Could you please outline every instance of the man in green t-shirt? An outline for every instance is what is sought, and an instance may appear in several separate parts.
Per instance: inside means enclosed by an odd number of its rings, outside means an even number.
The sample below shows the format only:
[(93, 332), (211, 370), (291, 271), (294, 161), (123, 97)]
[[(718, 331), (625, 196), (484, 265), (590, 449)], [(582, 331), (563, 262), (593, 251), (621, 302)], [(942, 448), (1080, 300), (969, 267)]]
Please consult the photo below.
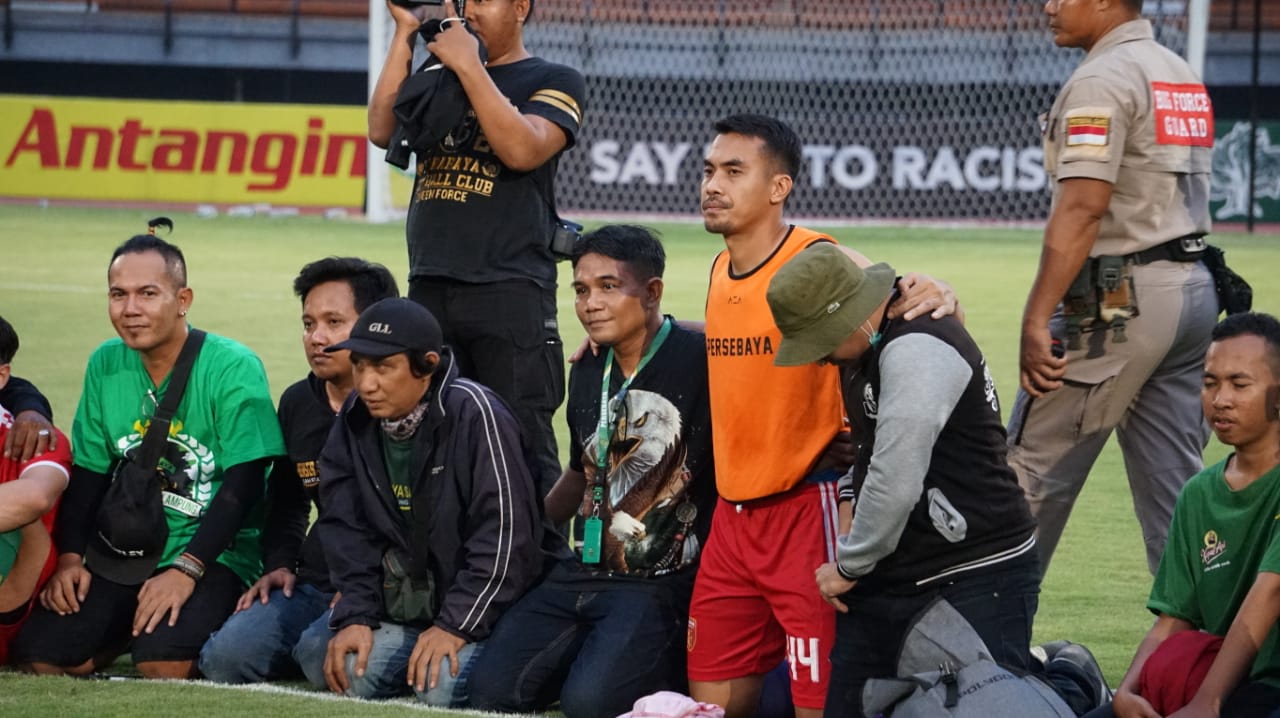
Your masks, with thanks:
[[(1270, 715), (1280, 704), (1280, 652), (1276, 625), (1280, 612), (1280, 321), (1268, 314), (1247, 313), (1228, 316), (1214, 330), (1205, 361), (1201, 394), (1203, 411), (1218, 439), (1235, 450), (1227, 459), (1192, 476), (1177, 500), (1169, 537), (1147, 606), (1159, 618), (1142, 642), (1115, 696), (1113, 705), (1090, 713), (1090, 717), (1228, 716), (1235, 718)], [(1210, 658), (1217, 636), (1222, 638), (1216, 657)], [(1193, 685), (1198, 675), (1204, 677), (1197, 688)]]
[(202, 643), (232, 612), (239, 596), (261, 573), (259, 539), (266, 466), (285, 451), (263, 367), (252, 351), (228, 338), (207, 334), (170, 426), (160, 465), (168, 471), (162, 495), (165, 525), (141, 526), (141, 534), (166, 532), (163, 544), (156, 537), (150, 562), (125, 553), (98, 529), (113, 466), (137, 451), (152, 415), (168, 389), (170, 375), (191, 330), (185, 318), (193, 299), (181, 250), (153, 235), (137, 235), (116, 249), (108, 268), (110, 317), (119, 337), (105, 342), (90, 356), (73, 429), (74, 461), (72, 476), (59, 511), (55, 540), (60, 552), (57, 569), (41, 595), (41, 603), (12, 646), (15, 662), (36, 673), (90, 674), (127, 650), (144, 676), (155, 678), (191, 678)]

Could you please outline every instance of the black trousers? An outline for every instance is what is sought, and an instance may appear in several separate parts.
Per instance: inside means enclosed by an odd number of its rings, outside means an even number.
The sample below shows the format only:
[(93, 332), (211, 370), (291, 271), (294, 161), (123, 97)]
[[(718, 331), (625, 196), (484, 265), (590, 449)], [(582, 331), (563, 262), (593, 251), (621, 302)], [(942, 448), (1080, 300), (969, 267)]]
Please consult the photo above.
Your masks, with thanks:
[(528, 280), (513, 280), (482, 284), (471, 284), (438, 277), (410, 277), (409, 298), (427, 308), (441, 324), (445, 343), (452, 347), (461, 374), (490, 388), (506, 401), (521, 424), (530, 467), (540, 497), (545, 496), (562, 472), (552, 423), (553, 415), (565, 397), (564, 351), (557, 327), (555, 288), (543, 288)]

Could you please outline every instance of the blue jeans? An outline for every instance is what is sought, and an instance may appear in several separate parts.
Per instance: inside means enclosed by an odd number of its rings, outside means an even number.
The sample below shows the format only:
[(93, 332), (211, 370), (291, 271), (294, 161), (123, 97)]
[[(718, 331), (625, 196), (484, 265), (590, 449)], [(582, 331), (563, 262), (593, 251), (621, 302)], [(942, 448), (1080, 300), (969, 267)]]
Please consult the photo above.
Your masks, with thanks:
[(319, 619), (325, 617), (333, 594), (324, 592), (309, 584), (297, 584), (294, 589), (292, 598), (287, 598), (279, 588), (271, 592), (265, 605), (255, 601), (248, 609), (232, 615), (221, 628), (210, 636), (200, 652), (199, 668), (202, 674), (211, 681), (234, 684), (260, 682), (301, 675), (292, 651), (305, 630)]
[[(373, 644), (363, 677), (355, 674), (355, 653), (346, 655), (346, 670), (349, 687), (346, 695), (364, 699), (383, 699), (404, 696), (414, 693), (420, 702), (437, 707), (461, 707), (467, 703), (468, 677), (476, 657), (482, 653), (482, 643), (467, 643), (457, 652), (461, 667), (457, 677), (452, 676), (448, 657), (442, 663), (437, 687), (420, 692), (415, 691), (407, 684), (407, 667), (421, 629), (385, 622), (373, 632)], [(327, 689), (324, 671), (324, 664), (329, 642), (336, 633), (328, 627), (330, 612), (326, 611), (323, 617), (304, 632), (294, 652), (294, 656), (309, 682), (321, 690)]]
[(897, 658), (907, 631), (916, 615), (937, 597), (945, 598), (971, 625), (986, 644), (994, 660), (1001, 665), (1023, 672), (1030, 669), (1030, 639), (1040, 586), (1040, 571), (1036, 553), (1030, 552), (975, 575), (962, 574), (953, 580), (921, 588), (889, 588), (863, 591), (855, 590), (841, 597), (850, 610), (837, 615), (836, 637), (831, 656), (831, 679), (824, 715), (836, 718), (864, 717), (861, 700), (862, 688), (869, 678), (897, 677)]
[[(662, 689), (687, 693), (684, 672), (685, 644), (690, 576), (667, 579), (614, 581), (612, 586), (597, 578), (593, 583), (547, 581), (530, 591), (504, 614), (486, 643), (487, 649), (476, 663), (470, 686), (472, 707), (488, 711), (525, 712), (540, 710), (559, 699), (561, 712), (568, 718), (592, 718), (629, 712), (637, 699)], [(680, 582), (674, 591), (670, 581)]]

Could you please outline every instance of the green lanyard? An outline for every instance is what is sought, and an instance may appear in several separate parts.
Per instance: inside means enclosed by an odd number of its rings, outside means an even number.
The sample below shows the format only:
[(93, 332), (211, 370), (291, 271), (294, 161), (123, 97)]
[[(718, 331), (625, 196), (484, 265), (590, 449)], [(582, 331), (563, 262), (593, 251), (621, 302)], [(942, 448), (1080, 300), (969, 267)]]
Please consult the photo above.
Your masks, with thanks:
[(608, 451), (617, 419), (623, 408), (630, 385), (660, 348), (670, 332), (672, 322), (670, 318), (664, 318), (662, 325), (631, 376), (626, 378), (617, 394), (611, 398), (609, 392), (613, 361), (613, 349), (608, 349), (602, 379), (599, 416), (596, 433), (596, 467), (592, 495), (592, 514), (584, 521), (582, 556), (583, 563), (596, 564), (600, 562), (601, 556), (602, 522), (600, 518), (600, 507), (604, 500), (604, 491), (608, 469)]

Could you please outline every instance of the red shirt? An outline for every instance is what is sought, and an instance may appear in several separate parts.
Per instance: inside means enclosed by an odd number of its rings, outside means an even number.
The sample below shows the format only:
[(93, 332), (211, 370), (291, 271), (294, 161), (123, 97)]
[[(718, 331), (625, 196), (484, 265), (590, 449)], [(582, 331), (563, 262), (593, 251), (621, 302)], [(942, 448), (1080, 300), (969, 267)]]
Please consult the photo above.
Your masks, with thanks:
[[(26, 462), (19, 462), (11, 457), (0, 457), (0, 484), (18, 479), (33, 466), (55, 466), (68, 481), (72, 462), (70, 442), (64, 434), (55, 427), (53, 431), (57, 439), (57, 447), (53, 450), (36, 455)], [(14, 416), (0, 406), (0, 447), (5, 442), (13, 424)], [(56, 506), (43, 516), (42, 520), (48, 530), (52, 531)]]

